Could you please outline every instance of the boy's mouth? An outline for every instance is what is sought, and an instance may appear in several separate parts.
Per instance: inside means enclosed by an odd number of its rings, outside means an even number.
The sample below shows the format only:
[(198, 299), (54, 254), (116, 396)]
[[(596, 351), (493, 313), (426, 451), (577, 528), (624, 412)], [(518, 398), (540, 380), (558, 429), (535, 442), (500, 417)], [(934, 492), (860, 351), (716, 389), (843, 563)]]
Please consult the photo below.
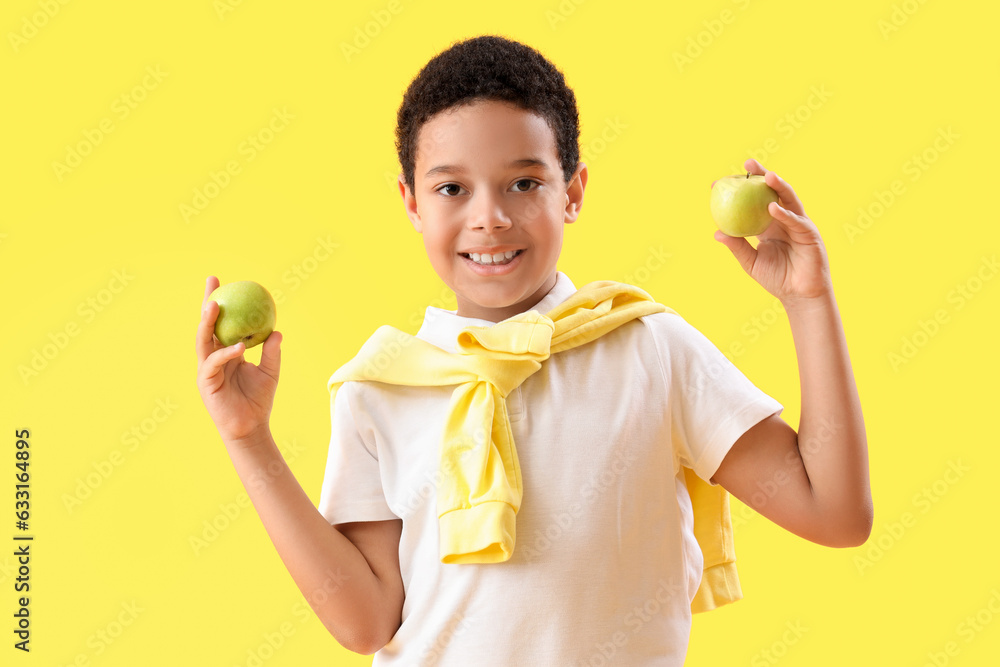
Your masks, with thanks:
[(509, 251), (502, 253), (496, 253), (492, 255), (484, 253), (459, 253), (460, 255), (469, 259), (475, 263), (484, 266), (504, 265), (510, 263), (516, 257), (524, 252), (523, 248), (515, 251)]

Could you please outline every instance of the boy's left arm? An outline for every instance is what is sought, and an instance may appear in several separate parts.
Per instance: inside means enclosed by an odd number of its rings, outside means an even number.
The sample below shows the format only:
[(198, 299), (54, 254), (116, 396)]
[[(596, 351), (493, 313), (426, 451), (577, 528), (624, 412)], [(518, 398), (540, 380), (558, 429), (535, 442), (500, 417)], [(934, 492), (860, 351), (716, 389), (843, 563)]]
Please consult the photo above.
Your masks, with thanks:
[(764, 174), (766, 183), (779, 194), (779, 202), (768, 205), (774, 222), (760, 237), (756, 250), (745, 238), (733, 238), (716, 231), (716, 239), (728, 247), (747, 273), (781, 301), (788, 315), (797, 355), (801, 387), (801, 414), (798, 434), (779, 416), (769, 417), (745, 432), (730, 449), (712, 479), (750, 507), (790, 531), (813, 542), (835, 548), (862, 545), (870, 535), (873, 518), (865, 427), (841, 321), (832, 286), (825, 248), (817, 228), (807, 216), (793, 189), (773, 172), (766, 171), (755, 159), (744, 164), (751, 174)]

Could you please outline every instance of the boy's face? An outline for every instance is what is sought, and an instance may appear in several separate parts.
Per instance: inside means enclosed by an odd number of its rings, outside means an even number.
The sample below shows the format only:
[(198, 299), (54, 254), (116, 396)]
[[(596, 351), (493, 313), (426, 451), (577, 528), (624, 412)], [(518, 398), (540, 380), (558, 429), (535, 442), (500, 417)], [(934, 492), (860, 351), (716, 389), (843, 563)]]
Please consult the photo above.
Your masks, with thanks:
[[(427, 254), (436, 273), (457, 295), (457, 315), (497, 322), (534, 307), (556, 283), (556, 265), (562, 246), (563, 225), (575, 221), (582, 203), (587, 176), (585, 164), (579, 163), (568, 185), (564, 181), (554, 135), (542, 116), (499, 101), (481, 101), (444, 110), (427, 121), (419, 130), (415, 164), (415, 189), (411, 193), (400, 175), (399, 186), (411, 223), (422, 235)], [(509, 264), (483, 265), (472, 260), (472, 253), (498, 255), (518, 251)]]

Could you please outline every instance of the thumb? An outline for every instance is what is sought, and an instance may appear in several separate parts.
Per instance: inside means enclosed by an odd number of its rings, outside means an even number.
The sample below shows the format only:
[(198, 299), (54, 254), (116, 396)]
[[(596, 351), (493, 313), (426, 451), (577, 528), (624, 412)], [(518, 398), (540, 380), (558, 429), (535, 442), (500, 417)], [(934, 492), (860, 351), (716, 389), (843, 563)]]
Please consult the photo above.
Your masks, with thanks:
[(714, 237), (718, 241), (724, 245), (729, 249), (740, 264), (746, 273), (752, 275), (752, 271), (757, 255), (757, 251), (744, 237), (732, 237), (727, 235), (720, 231), (716, 231)]
[(262, 345), (262, 355), (258, 368), (277, 382), (279, 376), (280, 364), (280, 344), (283, 336), (277, 331), (273, 331), (268, 337)]

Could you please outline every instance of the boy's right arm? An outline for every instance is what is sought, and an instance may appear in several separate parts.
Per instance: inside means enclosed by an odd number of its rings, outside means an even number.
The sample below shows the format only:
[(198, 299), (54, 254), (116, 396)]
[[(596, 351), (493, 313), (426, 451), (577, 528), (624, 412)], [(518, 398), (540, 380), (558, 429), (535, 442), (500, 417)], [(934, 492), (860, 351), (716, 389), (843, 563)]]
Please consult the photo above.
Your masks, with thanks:
[(323, 624), (341, 645), (357, 653), (372, 654), (388, 642), (399, 627), (404, 594), (397, 557), (401, 520), (350, 523), (331, 526), (309, 499), (286, 464), (271, 435), (268, 422), (278, 378), (281, 334), (275, 331), (264, 344), (259, 367), (243, 360), (243, 343), (225, 348), (213, 338), (214, 323), (218, 315), (218, 305), (207, 298), (219, 283), (215, 277), (208, 278), (197, 338), (199, 391), (256, 510), (289, 573)]

